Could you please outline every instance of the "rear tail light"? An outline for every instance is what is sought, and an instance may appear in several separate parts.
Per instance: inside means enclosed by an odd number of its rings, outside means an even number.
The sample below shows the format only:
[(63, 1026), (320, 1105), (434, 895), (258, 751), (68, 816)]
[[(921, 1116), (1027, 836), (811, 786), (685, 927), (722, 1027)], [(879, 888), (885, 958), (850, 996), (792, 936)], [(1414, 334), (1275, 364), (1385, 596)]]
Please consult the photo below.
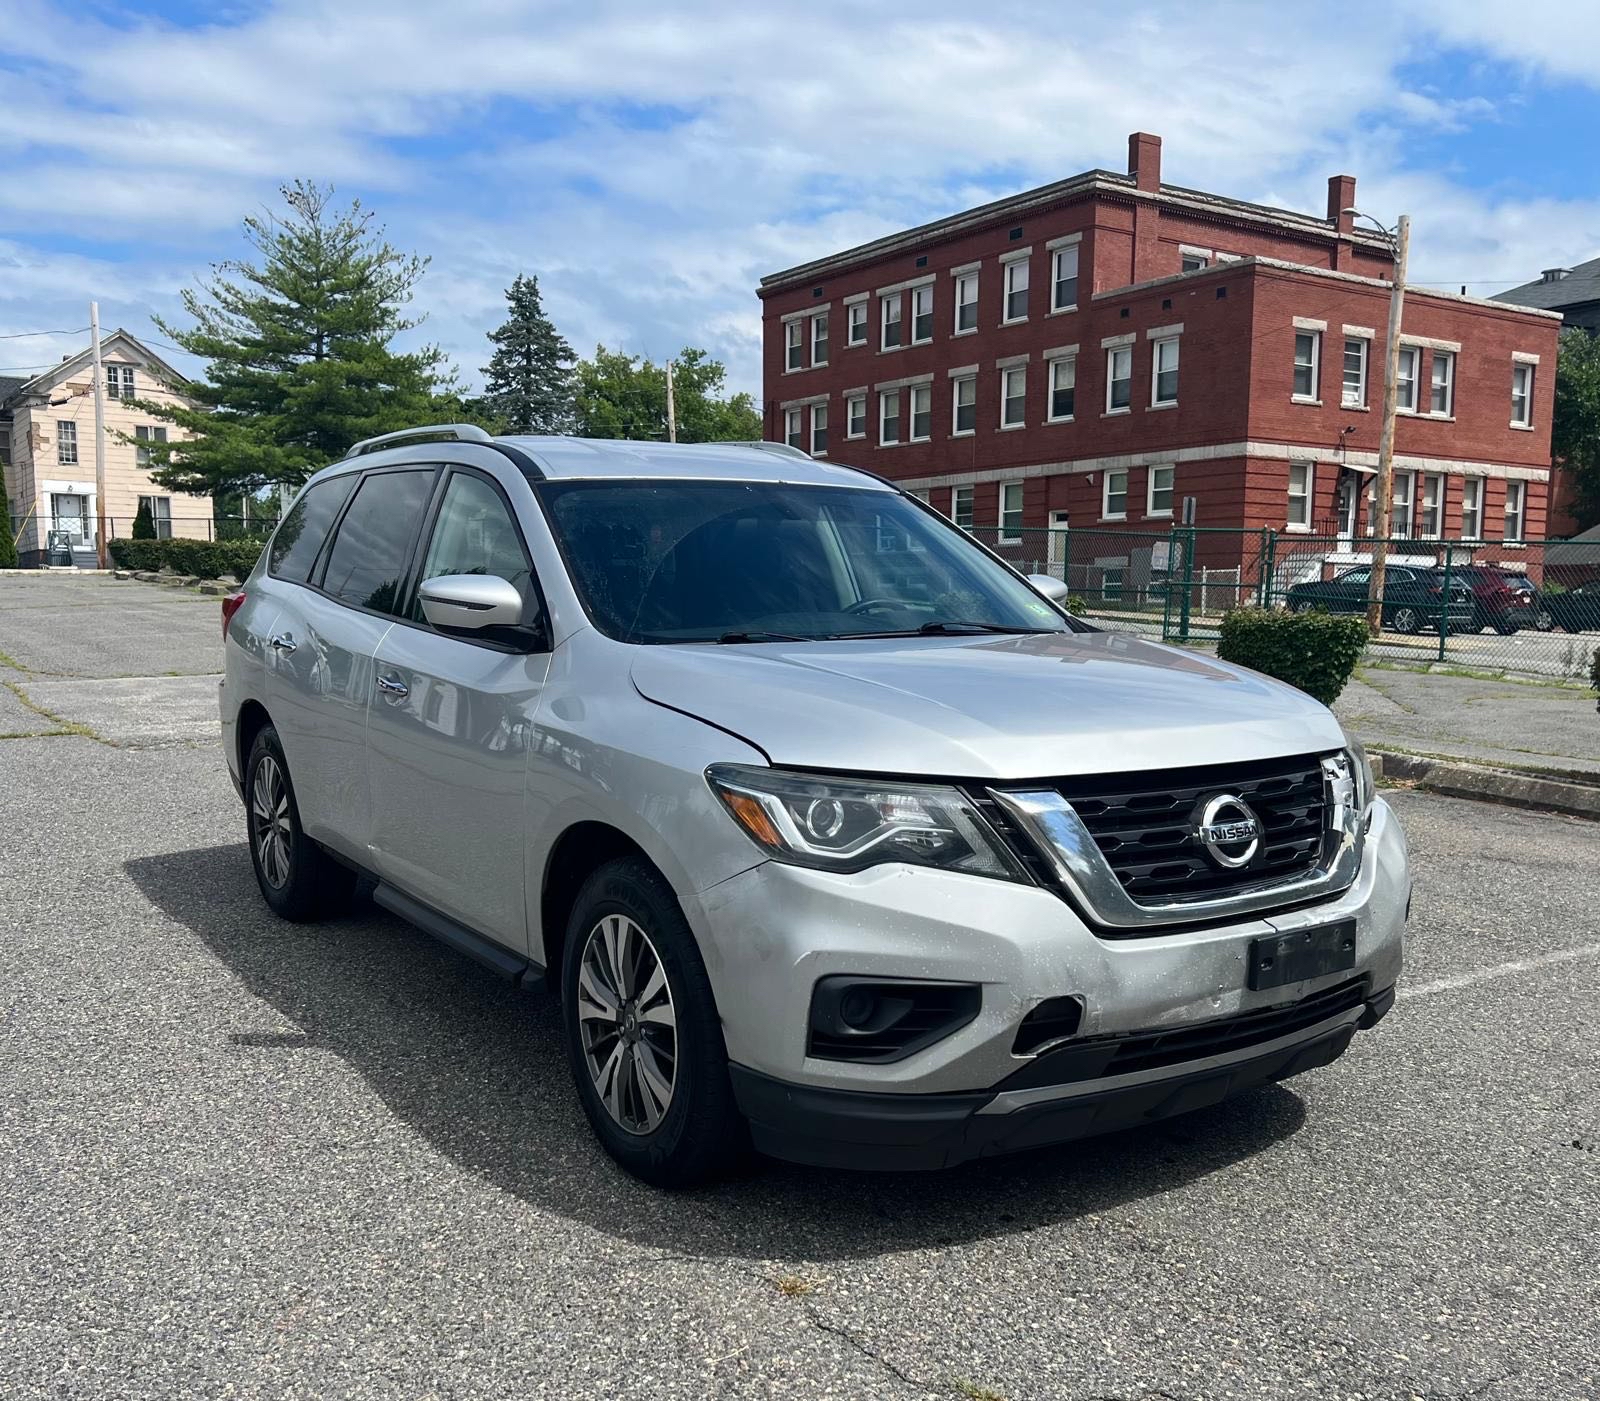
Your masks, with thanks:
[(221, 604), (221, 623), (223, 639), (226, 640), (232, 618), (246, 600), (246, 594), (242, 591), (223, 597)]

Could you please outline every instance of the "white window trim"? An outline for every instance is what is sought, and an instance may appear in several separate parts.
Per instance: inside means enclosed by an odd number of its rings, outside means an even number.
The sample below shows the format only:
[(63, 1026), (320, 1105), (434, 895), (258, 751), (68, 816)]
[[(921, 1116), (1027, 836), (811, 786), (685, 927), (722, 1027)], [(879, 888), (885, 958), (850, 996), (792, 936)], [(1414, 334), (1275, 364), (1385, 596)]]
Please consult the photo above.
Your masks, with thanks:
[(813, 457), (827, 457), (826, 446), (819, 450), (817, 446), (818, 423), (817, 418), (819, 411), (823, 416), (822, 431), (826, 433), (832, 430), (828, 421), (829, 415), (829, 405), (825, 401), (811, 405), (810, 418), (810, 452)]
[[(1171, 343), (1177, 346), (1182, 338), (1176, 334), (1162, 335), (1159, 339), (1152, 338), (1151, 351), (1150, 407), (1164, 409), (1178, 406), (1177, 396), (1167, 400), (1158, 398), (1158, 387), (1160, 348), (1163, 344)], [(1181, 368), (1181, 349), (1178, 356)]]
[[(910, 322), (911, 338), (906, 343), (913, 345), (930, 344), (934, 338), (933, 327), (936, 311), (932, 289), (934, 284), (930, 280), (910, 289)], [(916, 309), (918, 293), (926, 289), (928, 293), (929, 303), (929, 330), (927, 336), (919, 338), (916, 335), (917, 313)]]
[[(1462, 495), (1462, 517), (1461, 538), (1465, 540), (1483, 540), (1484, 512), (1486, 495), (1484, 477), (1464, 476)], [(1476, 505), (1471, 513), (1477, 517), (1477, 527), (1475, 532), (1468, 533), (1466, 525), (1469, 514), (1467, 502), (1467, 490), (1470, 485), (1476, 488)]]
[[(1533, 431), (1533, 406), (1535, 387), (1537, 376), (1535, 369), (1536, 362), (1514, 352), (1513, 357), (1513, 373), (1511, 382), (1513, 414), (1509, 421), (1509, 427), (1523, 431)], [(1515, 417), (1516, 387), (1518, 373), (1524, 370), (1527, 372), (1526, 417), (1522, 419)]]
[[(1373, 340), (1369, 337), (1346, 335), (1341, 345), (1340, 376), (1340, 408), (1345, 409), (1364, 409), (1368, 407), (1371, 372), (1371, 355)], [(1350, 401), (1345, 398), (1344, 367), (1345, 342), (1356, 341), (1362, 346), (1361, 359), (1360, 393), (1358, 401)]]
[[(977, 414), (977, 384), (978, 366), (964, 367), (963, 372), (951, 371), (950, 375), (951, 391), (951, 438), (959, 438), (974, 436), (976, 432)], [(958, 427), (960, 385), (965, 382), (970, 382), (973, 386), (973, 428), (963, 429)]]
[[(865, 440), (868, 436), (865, 429), (868, 418), (866, 411), (866, 392), (843, 395), (845, 410), (845, 440)], [(858, 433), (852, 432), (850, 427), (853, 417), (850, 411), (850, 405), (858, 400), (862, 405), (861, 419), (862, 425), (862, 431)]]
[(1076, 402), (1076, 346), (1069, 351), (1054, 350), (1046, 352), (1044, 357), (1047, 368), (1046, 381), (1046, 423), (1054, 424), (1074, 422), (1075, 414), (1059, 415), (1054, 414), (1055, 377), (1057, 366), (1068, 361), (1073, 362), (1074, 374), (1074, 409)]
[[(878, 391), (879, 425), (879, 434), (877, 442), (878, 447), (894, 447), (904, 444), (903, 428), (904, 422), (903, 405), (899, 398), (903, 391), (898, 388)], [(897, 422), (901, 425), (902, 435), (891, 441), (886, 441), (884, 437), (884, 429), (887, 419), (887, 400), (892, 394), (897, 399)]]
[[(1436, 347), (1430, 363), (1429, 396), (1429, 416), (1438, 419), (1454, 421), (1455, 377), (1458, 351), (1441, 351)], [(1434, 375), (1439, 364), (1441, 355), (1446, 356), (1449, 370), (1446, 380), (1446, 407), (1441, 411), (1433, 408)]]
[(1293, 389), (1294, 370), (1298, 368), (1299, 362), (1294, 357), (1294, 346), (1291, 347), (1291, 403), (1321, 407), (1321, 352), (1326, 328), (1325, 323), (1302, 324), (1302, 318), (1296, 318), (1294, 328), (1296, 342), (1301, 333), (1309, 334), (1312, 339), (1311, 375), (1312, 391), (1308, 396)]
[[(812, 368), (823, 367), (828, 364), (829, 346), (831, 339), (831, 327), (830, 314), (825, 308), (818, 311), (814, 311), (809, 320), (811, 364)], [(818, 321), (829, 321), (829, 335), (823, 339), (823, 359), (817, 359), (818, 338), (817, 333)]]
[[(1074, 240), (1058, 246), (1047, 245), (1050, 249), (1050, 305), (1049, 314), (1054, 315), (1077, 311), (1079, 303), (1076, 299), (1069, 304), (1057, 305), (1055, 299), (1058, 282), (1057, 269), (1059, 259), (1070, 249), (1074, 251), (1078, 250), (1078, 242)], [(1081, 254), (1078, 268), (1073, 275), (1076, 282), (1081, 276)]]
[[(890, 353), (904, 349), (906, 344), (903, 296), (903, 291), (896, 291), (892, 295), (880, 297), (880, 332), (878, 353)], [(886, 344), (887, 330), (891, 322), (889, 311), (892, 306), (900, 313), (894, 320), (900, 330), (900, 342), (893, 346)]]
[[(1416, 474), (1413, 488), (1414, 498), (1412, 505), (1413, 521), (1413, 538), (1428, 540), (1442, 540), (1449, 479), (1445, 474), (1424, 472)], [(1421, 533), (1421, 519), (1425, 509), (1426, 486), (1431, 481), (1438, 483), (1435, 528), (1431, 533)]]
[(1305, 512), (1306, 518), (1304, 523), (1297, 523), (1290, 519), (1287, 507), (1285, 530), (1289, 532), (1307, 534), (1311, 532), (1314, 518), (1315, 486), (1315, 461), (1306, 459), (1290, 462), (1289, 487), (1288, 501), (1292, 502), (1296, 499), (1293, 492), (1293, 472), (1296, 467), (1304, 467), (1306, 471)]
[[(1000, 410), (998, 431), (1014, 431), (1026, 427), (1027, 373), (1027, 356), (1008, 358), (997, 363), (1000, 386)], [(1023, 373), (1022, 419), (1014, 423), (1007, 423), (1006, 416), (1008, 399), (1007, 392), (1007, 377), (1018, 369)]]
[[(1014, 535), (1006, 535), (1005, 530), (1005, 507), (1006, 493), (1009, 488), (1015, 487), (1025, 495), (1024, 481), (1018, 479), (997, 483), (997, 534), (1000, 543), (1020, 543), (1023, 537), (1020, 532)], [(1019, 508), (1018, 515), (1022, 514), (1023, 509)]]
[[(908, 430), (905, 441), (912, 443), (929, 442), (932, 436), (933, 407), (931, 381), (907, 386), (904, 392), (906, 396), (904, 421)], [(919, 391), (924, 392), (928, 395), (928, 432), (918, 437), (915, 427), (916, 413), (916, 396)]]
[[(1528, 502), (1527, 483), (1520, 481), (1508, 481), (1506, 490), (1504, 520), (1502, 530), (1502, 543), (1508, 546), (1523, 546), (1526, 542), (1526, 515)], [(1509, 508), (1514, 493), (1518, 501), (1519, 509), (1514, 515)], [(1517, 523), (1517, 533), (1514, 537), (1509, 534), (1509, 523), (1513, 518)]]
[[(1419, 347), (1406, 345), (1402, 342), (1396, 364), (1395, 378), (1396, 398), (1396, 413), (1404, 415), (1417, 415), (1420, 401), (1420, 384), (1421, 352)], [(1405, 381), (1401, 371), (1404, 359), (1408, 351), (1414, 359), (1411, 380), (1411, 402), (1408, 407), (1402, 400), (1402, 391)]]
[(1164, 471), (1172, 474), (1169, 489), (1175, 500), (1175, 464), (1152, 464), (1147, 469), (1147, 492), (1146, 517), (1152, 519), (1171, 519), (1174, 513), (1172, 506), (1158, 510), (1154, 504), (1156, 473)]
[(1011, 285), (1013, 269), (1020, 264), (1025, 269), (1029, 269), (1029, 285), (1025, 289), (1031, 304), (1031, 266), (1027, 260), (1027, 255), (1031, 253), (1031, 249), (1019, 250), (1015, 254), (1001, 255), (1002, 267), (1002, 326), (1021, 324), (1030, 318), (1026, 311), (1020, 316), (1012, 317), (1007, 314), (1013, 289)]
[[(958, 336), (976, 334), (979, 329), (977, 317), (981, 287), (978, 264), (972, 264), (962, 269), (953, 270), (955, 281), (953, 285), (952, 336)], [(969, 303), (963, 303), (960, 298), (962, 279), (969, 276), (973, 279), (974, 299)], [(963, 305), (969, 305), (973, 307), (974, 320), (972, 325), (964, 328), (960, 326), (960, 316)]]
[[(1108, 345), (1105, 351), (1105, 403), (1104, 416), (1119, 416), (1130, 413), (1132, 409), (1133, 352), (1132, 345), (1133, 337), (1130, 335), (1123, 344)], [(1112, 394), (1114, 382), (1113, 370), (1114, 356), (1125, 350), (1128, 356), (1128, 368), (1129, 402), (1125, 407), (1112, 407)]]
[[(1102, 497), (1100, 521), (1123, 521), (1127, 520), (1126, 503), (1128, 491), (1129, 468), (1106, 469), (1102, 474)], [(1112, 477), (1119, 475), (1123, 478), (1123, 488), (1121, 494), (1124, 500), (1124, 510), (1118, 514), (1109, 511), (1110, 485)]]
[[(965, 484), (952, 487), (950, 520), (959, 527), (969, 531), (974, 528), (976, 488), (974, 484)], [(963, 523), (959, 518), (960, 513), (958, 503), (962, 492), (967, 492), (967, 520)]]
[[(803, 316), (794, 316), (785, 321), (784, 374), (802, 373), (810, 367), (803, 362), (806, 349), (806, 336), (807, 326)], [(790, 364), (793, 352), (798, 352), (802, 359), (802, 364)]]
[(803, 408), (796, 407), (785, 410), (784, 442), (789, 446), (802, 447), (806, 439), (806, 414)]

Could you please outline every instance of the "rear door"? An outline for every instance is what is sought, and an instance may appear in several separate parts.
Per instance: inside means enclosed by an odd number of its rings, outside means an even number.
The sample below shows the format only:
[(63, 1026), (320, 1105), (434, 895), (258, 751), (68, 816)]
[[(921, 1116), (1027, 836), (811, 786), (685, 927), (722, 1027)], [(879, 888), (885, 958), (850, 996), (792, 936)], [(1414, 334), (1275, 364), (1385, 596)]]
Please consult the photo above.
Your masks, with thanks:
[[(530, 556), (503, 483), (485, 470), (452, 466), (431, 509), (408, 598), (407, 618), (384, 636), (378, 648), (367, 743), (372, 800), (371, 865), (384, 879), (467, 927), (519, 952), (527, 949), (525, 866), (527, 853), (524, 805), (530, 738), (550, 663), (547, 624)], [(426, 623), (415, 592), (419, 581), (449, 574), (495, 575), (509, 580), (524, 597), (523, 622), (535, 633), (445, 633)]]
[(373, 653), (393, 622), (418, 530), (438, 469), (431, 467), (376, 470), (331, 480), (351, 483), (330, 541), (313, 557), (306, 579), (297, 587), (283, 589), (284, 604), (268, 644), (273, 657), (270, 709), (282, 738), (303, 826), (309, 835), (355, 860), (366, 862), (370, 820), (365, 748), (366, 711), (374, 688)]

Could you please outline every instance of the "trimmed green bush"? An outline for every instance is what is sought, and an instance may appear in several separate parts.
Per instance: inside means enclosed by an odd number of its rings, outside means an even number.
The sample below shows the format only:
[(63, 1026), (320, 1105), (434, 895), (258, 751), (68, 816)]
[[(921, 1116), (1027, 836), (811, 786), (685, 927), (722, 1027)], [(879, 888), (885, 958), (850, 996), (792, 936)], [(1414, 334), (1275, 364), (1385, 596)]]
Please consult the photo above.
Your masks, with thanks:
[[(0, 568), (18, 568), (18, 560), (13, 533), (14, 524), (8, 514), (0, 515)], [(8, 498), (6, 494), (4, 469), (0, 466), (0, 505), (8, 504)]]
[(1223, 659), (1281, 679), (1330, 706), (1347, 684), (1369, 639), (1364, 618), (1329, 614), (1317, 612), (1292, 613), (1247, 607), (1227, 613), (1221, 623), (1218, 655)]
[(214, 579), (228, 573), (242, 580), (252, 569), (263, 548), (262, 541), (211, 541), (174, 538), (162, 540), (140, 539), (116, 539), (109, 542), (108, 548), (114, 563), (121, 568), (137, 571), (156, 571), (167, 569), (178, 574)]
[(1068, 612), (1076, 617), (1086, 616), (1088, 605), (1087, 600), (1080, 595), (1070, 594), (1067, 599), (1065, 605)]
[(131, 534), (134, 540), (154, 540), (156, 536), (155, 526), (148, 498), (141, 497), (132, 525)]

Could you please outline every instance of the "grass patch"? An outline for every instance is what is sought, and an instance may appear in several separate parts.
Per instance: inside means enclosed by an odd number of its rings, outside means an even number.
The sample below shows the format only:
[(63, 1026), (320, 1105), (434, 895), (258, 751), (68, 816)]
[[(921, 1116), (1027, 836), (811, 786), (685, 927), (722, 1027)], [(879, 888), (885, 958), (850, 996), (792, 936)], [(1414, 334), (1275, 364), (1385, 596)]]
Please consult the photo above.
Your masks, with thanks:
[(972, 1401), (1008, 1401), (1001, 1392), (963, 1377), (958, 1377), (953, 1380), (952, 1384), (957, 1394)]
[(1570, 679), (1528, 676), (1494, 668), (1477, 668), (1453, 664), (1447, 665), (1434, 662), (1423, 665), (1412, 665), (1390, 659), (1379, 658), (1364, 662), (1357, 672), (1358, 677), (1363, 671), (1383, 670), (1422, 675), (1446, 676), (1478, 680), (1493, 681), (1535, 688), (1556, 689), (1583, 692), (1589, 689), (1583, 682)]
[(804, 1297), (814, 1294), (824, 1281), (811, 1279), (797, 1274), (784, 1274), (776, 1278), (774, 1282), (777, 1291), (786, 1297)]
[(29, 675), (30, 669), (2, 650), (0, 650), (0, 667), (6, 667)]
[[(65, 735), (76, 735), (93, 739), (102, 743), (108, 742), (87, 726), (66, 719), (40, 705), (29, 697), (17, 683), (7, 680), (0, 683), (13, 693), (24, 707), (50, 722), (53, 729), (38, 734)], [(18, 735), (10, 737), (39, 737), (35, 735)]]

